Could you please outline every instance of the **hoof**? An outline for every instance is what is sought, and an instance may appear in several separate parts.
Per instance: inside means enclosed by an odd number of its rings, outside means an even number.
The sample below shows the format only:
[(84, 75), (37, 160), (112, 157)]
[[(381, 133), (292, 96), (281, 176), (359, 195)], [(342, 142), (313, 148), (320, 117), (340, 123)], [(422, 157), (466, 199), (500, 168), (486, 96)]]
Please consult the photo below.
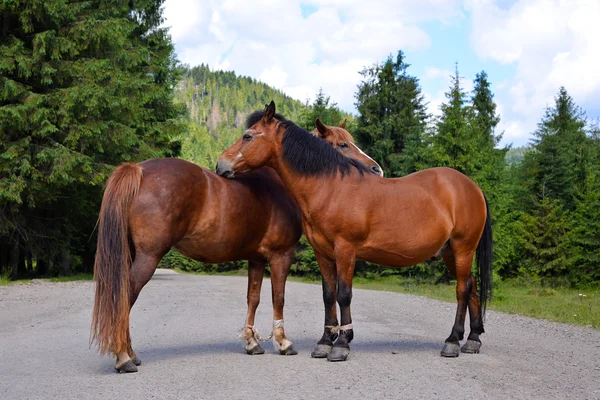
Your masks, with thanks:
[(444, 357), (459, 357), (460, 345), (457, 343), (446, 342), (441, 352), (441, 356)]
[(461, 352), (471, 354), (478, 354), (480, 350), (481, 344), (481, 342), (473, 340), (467, 340), (467, 342), (462, 346), (461, 351)]
[(347, 358), (350, 352), (350, 349), (345, 347), (336, 347), (334, 346), (332, 350), (328, 355), (327, 357), (328, 361), (336, 362), (341, 361), (346, 361)]
[(313, 358), (326, 358), (331, 351), (333, 346), (332, 345), (318, 344), (317, 345), (311, 354), (312, 359)]
[(292, 345), (290, 345), (285, 349), (279, 350), (279, 353), (282, 355), (297, 355), (298, 353), (298, 351), (294, 349)]
[(133, 361), (134, 365), (139, 366), (143, 363), (142, 362), (137, 356), (136, 354), (132, 359), (132, 363)]
[(115, 370), (120, 373), (129, 373), (138, 372), (138, 368), (137, 367), (131, 359), (129, 359), (124, 363), (120, 366), (115, 366)]
[(246, 349), (246, 353), (250, 355), (257, 355), (264, 354), (265, 352), (265, 351), (260, 345), (256, 345), (256, 346), (250, 349)]

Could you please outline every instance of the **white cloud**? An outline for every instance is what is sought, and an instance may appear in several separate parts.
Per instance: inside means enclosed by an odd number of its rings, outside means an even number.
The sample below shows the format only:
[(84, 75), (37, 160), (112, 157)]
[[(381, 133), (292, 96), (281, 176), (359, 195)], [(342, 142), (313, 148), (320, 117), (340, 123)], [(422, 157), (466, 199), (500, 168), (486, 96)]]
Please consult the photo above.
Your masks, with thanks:
[[(430, 36), (417, 24), (428, 21), (444, 21), (463, 15), (458, 0), (371, 0), (367, 2), (360, 0), (288, 0), (230, 0), (220, 1), (167, 0), (165, 4), (166, 27), (170, 25), (180, 61), (193, 65), (207, 63), (213, 68), (228, 67), (240, 74), (256, 77), (304, 101), (307, 93), (312, 99), (320, 87), (341, 107), (349, 112), (354, 110), (354, 93), (361, 78), (359, 72), (364, 67), (380, 61), (400, 49), (419, 51), (428, 48), (431, 43)], [(306, 18), (302, 16), (301, 4), (313, 7), (316, 11)]]
[(547, 106), (553, 106), (553, 99), (560, 86), (564, 86), (577, 103), (584, 107), (600, 97), (600, 43), (597, 39), (600, 35), (600, 0), (525, 0), (516, 2), (506, 9), (500, 9), (499, 1), (483, 0), (469, 0), (467, 7), (472, 16), (472, 28), (471, 42), (478, 55), (482, 58), (516, 66), (516, 75), (504, 84), (498, 96), (507, 107), (506, 115), (512, 120), (505, 125), (506, 138), (514, 138), (524, 143), (529, 133), (533, 131)]

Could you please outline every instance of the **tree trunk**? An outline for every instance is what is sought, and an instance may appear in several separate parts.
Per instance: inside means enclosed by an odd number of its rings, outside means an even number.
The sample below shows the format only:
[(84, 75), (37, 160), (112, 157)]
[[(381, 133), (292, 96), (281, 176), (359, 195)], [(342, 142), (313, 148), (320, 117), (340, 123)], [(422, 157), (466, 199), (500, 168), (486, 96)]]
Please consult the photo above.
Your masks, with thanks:
[(71, 275), (71, 264), (70, 253), (68, 249), (67, 248), (63, 248), (61, 252), (61, 261), (60, 274), (66, 276)]
[(37, 261), (37, 265), (36, 269), (38, 277), (39, 276), (43, 276), (47, 275), (48, 271), (48, 264), (46, 261), (39, 258), (37, 258), (36, 261)]
[(10, 276), (12, 280), (16, 280), (18, 277), (19, 255), (19, 248), (18, 244), (15, 244), (10, 253), (10, 265), (11, 271)]

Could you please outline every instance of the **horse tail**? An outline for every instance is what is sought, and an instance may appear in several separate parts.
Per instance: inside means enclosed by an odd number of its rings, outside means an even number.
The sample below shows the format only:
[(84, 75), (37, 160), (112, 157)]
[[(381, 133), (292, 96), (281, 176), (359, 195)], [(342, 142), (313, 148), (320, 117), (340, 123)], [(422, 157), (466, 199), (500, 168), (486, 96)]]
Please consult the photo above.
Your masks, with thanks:
[(478, 269), (479, 281), (479, 287), (480, 291), (479, 295), (482, 320), (484, 319), (488, 300), (492, 298), (492, 267), (493, 249), (492, 226), (488, 202), (484, 195), (486, 207), (486, 220), (483, 232), (477, 247), (476, 254), (476, 261)]
[(130, 283), (130, 270), (132, 262), (132, 257), (129, 241), (128, 217), (131, 204), (138, 192), (141, 184), (142, 174), (142, 166), (134, 163), (125, 163), (120, 166), (112, 173), (107, 182), (101, 206), (98, 225), (98, 238), (94, 269), (94, 279), (96, 283), (95, 299), (93, 312), (90, 345), (96, 342), (101, 355), (110, 350), (115, 353), (126, 351), (129, 322), (130, 303), (129, 299)]

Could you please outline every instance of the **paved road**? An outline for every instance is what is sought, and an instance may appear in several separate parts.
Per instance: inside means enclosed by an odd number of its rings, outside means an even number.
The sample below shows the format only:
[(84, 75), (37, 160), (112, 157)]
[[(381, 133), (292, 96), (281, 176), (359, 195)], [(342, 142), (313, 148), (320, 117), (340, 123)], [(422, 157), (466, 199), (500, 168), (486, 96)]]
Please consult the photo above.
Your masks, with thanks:
[[(310, 351), (321, 333), (322, 313), (320, 285), (289, 283), (286, 310), (286, 331), (300, 353), (296, 356), (280, 356), (266, 343), (267, 354), (247, 357), (237, 336), (245, 317), (245, 278), (183, 275), (160, 269), (143, 291), (132, 315), (132, 331), (134, 346), (144, 363), (137, 374), (120, 375), (113, 372), (113, 358), (101, 357), (87, 347), (93, 291), (92, 282), (49, 283), (41, 282), (0, 288), (0, 399), (347, 399), (414, 398), (433, 399), (500, 399), (600, 399), (600, 331), (493, 312), (489, 312), (481, 355), (462, 355), (457, 359), (444, 359), (438, 355), (443, 341), (449, 332), (454, 316), (454, 305), (409, 295), (355, 289), (353, 305), (355, 336), (349, 361), (336, 364), (310, 358)], [(257, 325), (262, 334), (267, 334), (271, 323), (270, 289), (268, 280), (263, 287), (263, 303), (259, 308)]]

